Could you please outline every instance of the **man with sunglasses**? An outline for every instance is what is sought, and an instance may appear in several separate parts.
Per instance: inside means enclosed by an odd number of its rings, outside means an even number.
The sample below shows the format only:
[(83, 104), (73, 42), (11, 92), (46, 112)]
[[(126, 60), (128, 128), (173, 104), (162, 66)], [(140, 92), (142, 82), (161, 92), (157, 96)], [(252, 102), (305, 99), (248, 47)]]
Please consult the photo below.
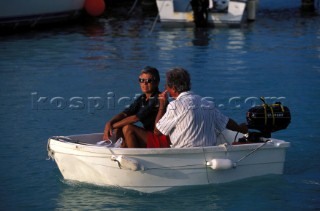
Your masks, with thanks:
[[(166, 135), (169, 135), (173, 147), (179, 148), (188, 147), (199, 147), (216, 145), (216, 132), (222, 132), (225, 128), (243, 133), (247, 133), (248, 130), (245, 124), (238, 125), (235, 121), (225, 116), (211, 103), (198, 95), (196, 95), (190, 91), (191, 87), (190, 77), (188, 72), (184, 69), (179, 67), (169, 70), (166, 74), (166, 91), (160, 94), (159, 96), (160, 104), (159, 113), (157, 117), (158, 120), (156, 126), (157, 130)], [(166, 92), (168, 92), (175, 100), (171, 101), (167, 107), (167, 97)]]
[[(121, 147), (136, 148), (148, 147), (148, 148), (171, 147), (167, 136), (154, 134), (154, 130), (159, 107), (159, 103), (158, 96), (160, 93), (158, 88), (160, 80), (159, 72), (156, 68), (148, 66), (141, 70), (138, 80), (140, 85), (141, 91), (143, 92), (127, 109), (113, 117), (110, 121), (107, 122), (105, 126), (103, 140), (109, 140), (111, 136), (115, 136), (117, 138), (122, 137), (123, 141)], [(139, 121), (143, 124), (143, 128), (133, 124)]]

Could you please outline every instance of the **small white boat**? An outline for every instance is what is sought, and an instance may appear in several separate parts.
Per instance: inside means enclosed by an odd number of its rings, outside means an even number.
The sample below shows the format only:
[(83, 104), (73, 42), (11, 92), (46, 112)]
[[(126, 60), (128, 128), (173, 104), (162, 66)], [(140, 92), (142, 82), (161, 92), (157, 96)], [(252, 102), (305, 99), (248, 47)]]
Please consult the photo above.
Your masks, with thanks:
[[(209, 0), (207, 20), (208, 25), (215, 25), (213, 26), (222, 25), (238, 25), (242, 22), (245, 11), (247, 0)], [(187, 25), (194, 24), (195, 16), (191, 5), (189, 0), (156, 0), (157, 5), (160, 19), (161, 23), (167, 24), (178, 23)], [(193, 8), (197, 10), (199, 8)]]
[(68, 180), (81, 182), (105, 186), (113, 186), (145, 192), (152, 192), (163, 191), (172, 188), (187, 186), (215, 184), (229, 182), (247, 178), (271, 174), (282, 174), (284, 166), (286, 150), (291, 143), (272, 138), (264, 138), (260, 143), (240, 144), (233, 145), (230, 143), (239, 141), (243, 135), (227, 130), (218, 137), (219, 146), (187, 148), (157, 148), (153, 149), (141, 148), (116, 148), (112, 143), (101, 145), (99, 143), (102, 139), (102, 133), (78, 135), (60, 137), (51, 137), (48, 141), (48, 153), (50, 158), (54, 159), (64, 179)]
[(6, 1), (4, 0), (0, 2), (0, 26), (5, 27), (15, 28), (21, 26), (34, 26), (40, 23), (46, 23), (72, 19), (78, 16), (83, 8), (85, 0), (47, 0), (14, 0)]

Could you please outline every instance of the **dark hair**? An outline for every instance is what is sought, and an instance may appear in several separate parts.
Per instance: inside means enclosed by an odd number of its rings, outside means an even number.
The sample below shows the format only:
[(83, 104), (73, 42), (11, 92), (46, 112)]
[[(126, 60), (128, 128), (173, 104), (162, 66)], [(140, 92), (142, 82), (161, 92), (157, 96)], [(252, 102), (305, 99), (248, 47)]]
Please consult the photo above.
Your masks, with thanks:
[(188, 72), (188, 71), (180, 67), (175, 67), (167, 72), (166, 75), (166, 80), (167, 86), (169, 86), (171, 88), (175, 88), (177, 92), (182, 93), (180, 92), (189, 91), (191, 88), (190, 76)]
[(160, 78), (158, 70), (155, 67), (147, 66), (145, 67), (141, 70), (140, 75), (143, 74), (148, 74), (152, 75), (152, 76), (156, 82), (160, 82)]

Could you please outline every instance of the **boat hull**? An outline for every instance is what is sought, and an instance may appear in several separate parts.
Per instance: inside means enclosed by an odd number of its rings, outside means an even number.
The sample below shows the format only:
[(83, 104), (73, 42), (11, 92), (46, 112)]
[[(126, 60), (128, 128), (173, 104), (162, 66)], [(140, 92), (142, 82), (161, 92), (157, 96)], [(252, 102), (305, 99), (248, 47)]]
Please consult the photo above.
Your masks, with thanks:
[(8, 27), (15, 28), (23, 26), (34, 26), (39, 24), (55, 22), (64, 20), (68, 20), (73, 19), (79, 15), (81, 10), (83, 9), (85, 0), (57, 0), (53, 1), (41, 0), (30, 0), (26, 1), (20, 0), (13, 0), (9, 1), (4, 1), (0, 2), (0, 27)]
[[(194, 25), (194, 18), (192, 9), (190, 5), (189, 1), (183, 0), (158, 0), (156, 1), (159, 13), (160, 20), (163, 24), (168, 25), (178, 24), (183, 25)], [(230, 0), (227, 12), (220, 12), (212, 10), (209, 10), (208, 15), (208, 25), (221, 26), (237, 25), (241, 24), (245, 10), (246, 5), (246, 1)]]
[[(242, 179), (270, 174), (282, 174), (284, 165), (286, 148), (289, 148), (290, 143), (274, 139), (265, 143), (234, 145), (224, 145), (208, 147), (188, 148), (138, 149), (127, 149), (102, 146), (94, 144), (102, 139), (102, 134), (86, 134), (88, 135), (68, 136), (73, 140), (77, 140), (77, 144), (55, 137), (48, 139), (48, 150), (49, 154), (55, 161), (64, 179), (69, 180), (88, 183), (105, 186), (114, 186), (144, 192), (156, 192), (178, 187), (224, 183)], [(208, 164), (213, 160), (227, 160), (232, 162), (232, 168), (214, 168)], [(137, 163), (137, 169), (131, 169), (123, 165), (118, 161), (111, 158), (122, 156)]]

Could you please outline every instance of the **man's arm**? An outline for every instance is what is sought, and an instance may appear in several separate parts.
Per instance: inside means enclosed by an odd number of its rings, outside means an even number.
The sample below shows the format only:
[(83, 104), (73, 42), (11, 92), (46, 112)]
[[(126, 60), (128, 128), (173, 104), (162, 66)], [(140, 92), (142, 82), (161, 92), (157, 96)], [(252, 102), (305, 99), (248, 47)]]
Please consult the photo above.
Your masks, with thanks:
[(239, 125), (233, 120), (230, 117), (229, 120), (226, 126), (226, 128), (230, 130), (239, 132), (244, 134), (248, 133), (248, 129), (245, 123), (243, 123)]
[(139, 121), (139, 117), (138, 119), (137, 115), (134, 115), (126, 117), (119, 121), (114, 123), (112, 126), (112, 127), (116, 129), (119, 128), (120, 128), (126, 125), (134, 123)]
[(159, 108), (155, 121), (154, 133), (157, 135), (161, 135), (162, 133), (157, 129), (156, 124), (162, 117), (165, 113), (166, 112), (166, 108), (168, 103), (167, 102), (168, 98), (167, 100), (167, 91), (165, 90), (164, 92), (160, 93), (158, 98), (159, 100)]
[(119, 121), (120, 121), (126, 117), (126, 114), (122, 112), (123, 113), (120, 113), (115, 116), (110, 120), (106, 123), (104, 130), (103, 140), (108, 140), (112, 135), (113, 128), (113, 124)]
[[(112, 135), (113, 129), (115, 128), (119, 128), (131, 123), (133, 123), (137, 121), (139, 121), (139, 118), (138, 120), (134, 119), (138, 117), (134, 116), (136, 117), (132, 117), (133, 116), (132, 114), (136, 113), (138, 108), (139, 102), (142, 95), (137, 99), (127, 108), (122, 112), (113, 117), (112, 119), (107, 122), (105, 126), (103, 140), (108, 140)], [(126, 119), (129, 117), (131, 117), (132, 118)]]

